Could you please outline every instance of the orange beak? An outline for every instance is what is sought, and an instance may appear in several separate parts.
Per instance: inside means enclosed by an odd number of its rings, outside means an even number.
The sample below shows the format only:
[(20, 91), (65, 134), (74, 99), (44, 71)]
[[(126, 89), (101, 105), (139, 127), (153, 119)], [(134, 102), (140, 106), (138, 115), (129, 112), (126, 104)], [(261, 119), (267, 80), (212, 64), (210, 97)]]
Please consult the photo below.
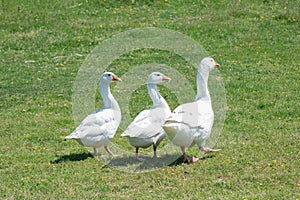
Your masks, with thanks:
[(115, 75), (113, 75), (113, 79), (111, 80), (116, 81), (121, 81), (121, 79)]
[(214, 60), (214, 64), (216, 68), (220, 66), (220, 64), (215, 61)]
[(162, 80), (165, 81), (170, 81), (171, 79), (171, 78), (164, 75), (163, 74)]

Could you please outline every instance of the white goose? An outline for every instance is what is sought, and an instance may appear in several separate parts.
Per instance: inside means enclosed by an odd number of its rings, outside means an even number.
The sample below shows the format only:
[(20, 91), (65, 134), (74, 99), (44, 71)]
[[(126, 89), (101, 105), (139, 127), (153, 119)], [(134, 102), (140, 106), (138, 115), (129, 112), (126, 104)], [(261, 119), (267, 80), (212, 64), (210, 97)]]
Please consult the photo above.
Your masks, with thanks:
[(197, 94), (195, 100), (192, 102), (180, 105), (172, 112), (170, 117), (166, 120), (163, 126), (162, 126), (172, 143), (178, 146), (180, 146), (185, 160), (189, 162), (196, 162), (199, 158), (191, 157), (187, 157), (185, 149), (195, 144), (198, 144), (199, 149), (207, 153), (220, 151), (220, 149), (217, 150), (204, 147), (206, 141), (210, 135), (213, 124), (214, 118), (214, 113), (212, 108), (210, 96), (207, 85), (208, 81), (209, 72), (220, 65), (216, 62), (215, 62), (213, 58), (207, 57), (202, 60), (198, 69), (197, 78)]
[(160, 83), (171, 80), (170, 78), (158, 72), (154, 72), (149, 75), (147, 83), (148, 93), (151, 98), (153, 102), (153, 106), (150, 109), (144, 110), (138, 114), (134, 120), (128, 127), (120, 136), (128, 137), (129, 144), (136, 148), (136, 159), (142, 161), (144, 160), (138, 157), (138, 151), (140, 147), (145, 148), (149, 147), (149, 146), (153, 145), (153, 149), (154, 153), (153, 157), (157, 158), (156, 149), (160, 142), (166, 137), (166, 133), (163, 131), (162, 126), (166, 119), (171, 113), (169, 106), (165, 100), (160, 94), (157, 89), (157, 83)]
[(104, 147), (107, 152), (111, 155), (114, 154), (109, 150), (108, 145), (115, 134), (120, 123), (121, 119), (121, 112), (118, 104), (111, 93), (109, 84), (114, 81), (120, 81), (122, 80), (111, 72), (106, 72), (101, 75), (100, 80), (100, 93), (104, 103), (104, 106), (100, 109), (88, 115), (74, 131), (70, 135), (65, 137), (65, 139), (74, 139), (78, 141), (82, 145), (88, 147), (93, 147), (94, 151), (94, 156), (98, 155), (96, 148)]

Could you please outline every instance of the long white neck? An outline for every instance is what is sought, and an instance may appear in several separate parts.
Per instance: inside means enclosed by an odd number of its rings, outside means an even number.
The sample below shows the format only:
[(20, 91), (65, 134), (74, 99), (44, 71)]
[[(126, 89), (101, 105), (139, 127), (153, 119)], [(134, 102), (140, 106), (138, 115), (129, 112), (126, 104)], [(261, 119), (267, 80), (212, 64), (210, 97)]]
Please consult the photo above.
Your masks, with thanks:
[(153, 102), (153, 106), (160, 105), (167, 106), (168, 108), (168, 105), (164, 98), (162, 97), (158, 91), (157, 86), (156, 84), (148, 83), (147, 86), (148, 89), (148, 93), (151, 98)]
[(202, 68), (201, 67), (198, 71), (197, 76), (197, 94), (195, 99), (196, 101), (201, 99), (202, 100), (206, 100), (210, 101), (210, 95), (208, 89), (208, 81), (209, 71)]
[(101, 81), (100, 82), (100, 93), (104, 103), (104, 108), (111, 108), (117, 111), (121, 111), (120, 110), (119, 106), (117, 102), (113, 96), (110, 91), (110, 87), (109, 84), (105, 83)]

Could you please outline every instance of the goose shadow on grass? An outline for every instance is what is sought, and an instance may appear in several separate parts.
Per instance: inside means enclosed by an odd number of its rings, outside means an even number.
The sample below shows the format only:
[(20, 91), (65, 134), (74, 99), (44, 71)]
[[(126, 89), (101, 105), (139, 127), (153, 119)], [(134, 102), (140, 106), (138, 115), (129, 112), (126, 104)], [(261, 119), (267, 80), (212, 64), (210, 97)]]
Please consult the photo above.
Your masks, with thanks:
[[(181, 154), (168, 154), (164, 155), (159, 158), (153, 158), (149, 156), (141, 156), (140, 158), (146, 159), (144, 161), (140, 161), (136, 160), (134, 156), (130, 155), (128, 155), (111, 159), (104, 167), (105, 168), (112, 168), (128, 172), (145, 172), (150, 171), (157, 170), (164, 167), (171, 166), (178, 166), (184, 164), (182, 163), (187, 163)], [(205, 155), (199, 158), (199, 160), (204, 160), (209, 159), (214, 157), (215, 155), (211, 154), (209, 155)]]
[(110, 160), (104, 167), (107, 168), (112, 168), (117, 169), (122, 171), (133, 172), (144, 172), (156, 170), (160, 168), (172, 165), (172, 163), (176, 162), (180, 158), (180, 154), (167, 154), (157, 158), (153, 158), (149, 156), (141, 156), (139, 157), (144, 159), (144, 161), (139, 161), (135, 159), (135, 156), (131, 155), (127, 155), (120, 157), (116, 157)]
[(75, 162), (77, 161), (81, 161), (85, 160), (89, 158), (93, 158), (93, 155), (90, 153), (82, 152), (84, 153), (74, 153), (67, 155), (63, 155), (61, 156), (57, 159), (53, 161), (50, 161), (51, 164), (58, 164), (64, 162), (71, 161)]
[[(152, 153), (144, 154), (140, 154), (140, 158), (144, 158), (144, 161), (139, 161), (135, 159), (135, 154), (131, 152), (124, 151), (116, 146), (112, 146), (113, 149), (117, 156), (112, 157), (110, 156), (106, 156), (106, 154), (101, 154), (104, 156), (99, 156), (99, 161), (105, 163), (104, 168), (111, 168), (127, 172), (145, 172), (150, 171), (157, 170), (164, 167), (171, 166), (176, 166), (181, 165), (188, 162), (184, 160), (181, 151), (171, 146), (167, 149), (167, 147), (165, 148), (167, 152), (173, 152), (171, 153), (164, 154), (157, 158), (152, 158)], [(200, 153), (198, 162), (201, 160), (212, 158), (216, 155), (210, 154)]]
[[(183, 155), (182, 154), (179, 158), (172, 163), (167, 166), (178, 166), (183, 164), (184, 163), (193, 164), (191, 163), (190, 163), (185, 160), (184, 159)], [(215, 156), (216, 155), (212, 154), (207, 155), (209, 154), (205, 154), (201, 157), (199, 157), (199, 161), (198, 162), (201, 160), (204, 160), (209, 159), (215, 157)]]

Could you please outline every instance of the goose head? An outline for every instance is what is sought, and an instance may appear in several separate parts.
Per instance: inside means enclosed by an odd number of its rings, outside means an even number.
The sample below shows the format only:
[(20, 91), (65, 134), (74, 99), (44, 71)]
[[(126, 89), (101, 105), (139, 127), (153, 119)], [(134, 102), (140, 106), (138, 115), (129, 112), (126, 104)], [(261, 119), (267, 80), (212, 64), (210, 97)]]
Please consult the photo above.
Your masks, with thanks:
[(213, 58), (209, 57), (205, 57), (200, 63), (200, 65), (199, 69), (205, 70), (206, 71), (210, 71), (220, 66)]
[(114, 81), (121, 81), (121, 79), (113, 73), (111, 72), (106, 72), (102, 74), (100, 78), (100, 82), (102, 82), (108, 84)]
[(148, 76), (147, 84), (156, 84), (164, 82), (169, 81), (172, 79), (159, 72), (154, 72), (152, 73)]

